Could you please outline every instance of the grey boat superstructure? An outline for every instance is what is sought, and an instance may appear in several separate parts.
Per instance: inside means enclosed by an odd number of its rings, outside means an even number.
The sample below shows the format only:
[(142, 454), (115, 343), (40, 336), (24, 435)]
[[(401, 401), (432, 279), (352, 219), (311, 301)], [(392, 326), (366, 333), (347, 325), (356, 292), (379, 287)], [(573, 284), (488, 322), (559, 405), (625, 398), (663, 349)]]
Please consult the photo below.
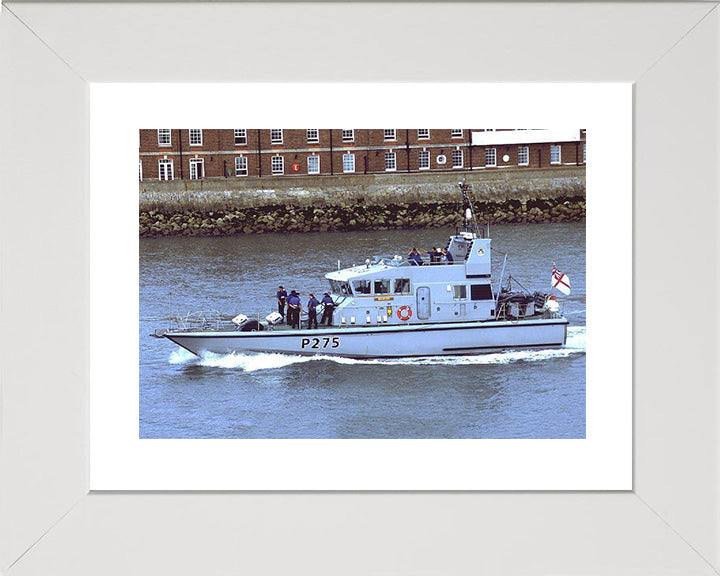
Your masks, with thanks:
[(521, 348), (556, 347), (565, 345), (568, 321), (563, 316), (557, 303), (550, 294), (513, 288), (512, 276), (503, 286), (506, 257), (497, 284), (493, 286), (491, 238), (475, 224), (467, 186), (462, 182), (466, 225), (451, 235), (446, 245), (450, 258), (443, 261), (417, 261), (398, 255), (371, 257), (364, 264), (331, 272), (325, 275), (334, 305), (331, 327), (292, 329), (278, 322), (278, 313), (255, 319), (242, 315), (233, 321), (203, 317), (200, 323), (183, 322), (171, 329), (159, 331), (155, 335), (167, 338), (198, 356), (207, 351), (219, 354), (257, 352), (333, 355), (360, 358), (402, 357), (471, 354)]

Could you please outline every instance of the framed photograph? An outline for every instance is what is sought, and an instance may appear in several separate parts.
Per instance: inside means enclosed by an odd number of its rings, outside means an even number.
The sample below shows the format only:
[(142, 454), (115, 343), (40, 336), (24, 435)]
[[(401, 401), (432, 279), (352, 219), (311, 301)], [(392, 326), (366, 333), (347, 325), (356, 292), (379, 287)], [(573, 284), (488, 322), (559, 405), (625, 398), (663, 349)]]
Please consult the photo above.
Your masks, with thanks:
[[(247, 4), (47, 5), (16, 3), (3, 8), (2, 19), (4, 109), (10, 137), (3, 144), (4, 209), (2, 218), (3, 354), (3, 571), (20, 574), (104, 572), (115, 552), (131, 550), (123, 570), (201, 570), (218, 542), (243, 541), (242, 564), (235, 553), (212, 554), (212, 570), (288, 571), (290, 562), (266, 551), (320, 537), (334, 549), (321, 561), (304, 549), (291, 561), (294, 570), (334, 572), (347, 566), (351, 540), (375, 551), (347, 570), (387, 574), (460, 572), (477, 565), (476, 542), (482, 542), (482, 566), (494, 572), (712, 574), (717, 570), (717, 407), (712, 364), (717, 335), (697, 311), (700, 304), (676, 296), (670, 264), (704, 272), (715, 257), (713, 195), (716, 189), (717, 15), (712, 4), (550, 5), (435, 4), (382, 6), (384, 22), (402, 31), (374, 43), (352, 37), (349, 46), (363, 48), (363, 64), (344, 69), (350, 48), (309, 69), (279, 46), (293, 46), (298, 23), (306, 23), (305, 47), (317, 51), (319, 22), (353, 21), (364, 30), (378, 17), (379, 6), (324, 4), (279, 6)], [(138, 221), (136, 161), (167, 174), (157, 150), (143, 163), (142, 131), (174, 126), (194, 145), (235, 125), (254, 125), (272, 139), (272, 126), (318, 125), (341, 132), (348, 119), (366, 131), (391, 126), (534, 126), (585, 132), (591, 155), (587, 163), (587, 302), (585, 418), (552, 434), (546, 420), (529, 434), (512, 427), (500, 434), (421, 432), (396, 425), (384, 436), (368, 417), (353, 433), (282, 434), (279, 423), (250, 438), (219, 432), (204, 440), (198, 431), (224, 429), (188, 418), (187, 434), (179, 433), (177, 418), (162, 419), (164, 403), (143, 393), (143, 370), (156, 369), (139, 346), (149, 278), (165, 271), (177, 285), (198, 292), (181, 264), (169, 268), (165, 257), (149, 268), (137, 232), (158, 223)], [(232, 54), (231, 22), (253, 22), (246, 39), (252, 45), (272, 20), (276, 41), (264, 58), (209, 59), (182, 45), (160, 70), (142, 59), (163, 43), (148, 31), (158, 18), (182, 36), (192, 27), (194, 41), (207, 38), (214, 54)], [(429, 49), (425, 64), (445, 64), (427, 78), (399, 47), (433, 29), (438, 47), (453, 34), (456, 59)], [(186, 165), (189, 177), (211, 187), (210, 164), (224, 158), (193, 152)], [(161, 363), (165, 376), (214, 368), (168, 351)], [(481, 150), (486, 167), (494, 147), (479, 129), (468, 129), (468, 154)], [(194, 549), (172, 558), (140, 545), (151, 535), (160, 542)], [(383, 315), (363, 311), (329, 319), (347, 325), (383, 323)], [(547, 280), (585, 279), (550, 257)], [(303, 156), (282, 161), (309, 173), (326, 165)], [(366, 296), (348, 277), (352, 297), (384, 298), (382, 277)], [(364, 261), (365, 270), (406, 261), (398, 247), (388, 260)], [(249, 371), (242, 365), (223, 368), (218, 387)], [(126, 37), (128, 21), (148, 32), (141, 47)], [(40, 161), (31, 151), (39, 134), (54, 152)], [(397, 317), (402, 324), (423, 310), (417, 298)], [(563, 161), (565, 141), (554, 137), (548, 156)], [(134, 490), (224, 491), (210, 494), (146, 494)], [(511, 307), (503, 320), (527, 322), (534, 316)], [(336, 260), (321, 242), (315, 270)], [(448, 143), (437, 141), (446, 163), (461, 161)], [(397, 555), (397, 534), (409, 549), (417, 548), (412, 560)], [(234, 352), (206, 350), (226, 362), (239, 360)], [(693, 334), (693, 347), (678, 347), (677, 335)], [(297, 364), (294, 380), (299, 381), (312, 361)], [(384, 173), (393, 147), (382, 143)], [(525, 357), (517, 361), (540, 366), (545, 360)], [(638, 45), (636, 31), (641, 22), (645, 41)], [(515, 48), (503, 49), (511, 29)], [(185, 84), (128, 84), (179, 80)], [(331, 25), (328, 40), (342, 40)], [(507, 555), (519, 542), (525, 553)], [(712, 294), (714, 275), (703, 277)], [(446, 254), (437, 266), (453, 267)], [(239, 426), (253, 430), (254, 416)], [(403, 154), (415, 153), (407, 138)]]

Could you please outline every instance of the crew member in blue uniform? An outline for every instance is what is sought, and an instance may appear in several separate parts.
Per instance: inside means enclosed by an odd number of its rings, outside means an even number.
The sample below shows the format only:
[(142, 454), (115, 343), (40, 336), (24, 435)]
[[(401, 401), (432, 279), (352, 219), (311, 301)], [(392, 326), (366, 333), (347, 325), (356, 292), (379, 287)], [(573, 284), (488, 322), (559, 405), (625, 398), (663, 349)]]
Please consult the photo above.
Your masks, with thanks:
[(415, 246), (408, 254), (408, 259), (416, 265), (421, 265), (423, 264), (422, 257), (420, 253)]
[(288, 322), (292, 328), (299, 328), (300, 320), (300, 313), (301, 305), (298, 293), (292, 289), (290, 294), (287, 298), (288, 311)]
[(442, 254), (438, 248), (434, 247), (432, 247), (428, 252), (431, 264), (439, 263), (441, 259)]
[(454, 259), (451, 253), (445, 248), (442, 248), (442, 253), (446, 260), (448, 264), (452, 264), (454, 260)]
[(320, 324), (325, 325), (327, 319), (327, 326), (332, 326), (333, 315), (334, 309), (334, 302), (329, 293), (325, 292), (322, 301), (321, 301), (324, 305), (324, 310), (322, 318)]
[(312, 293), (309, 294), (308, 309), (308, 330), (313, 328), (318, 329), (317, 314), (316, 307), (321, 303), (316, 299)]
[(285, 309), (287, 297), (288, 296), (287, 291), (282, 287), (284, 286), (279, 286), (276, 293), (276, 297), (278, 304), (278, 312), (282, 317), (282, 322), (286, 321), (285, 320)]

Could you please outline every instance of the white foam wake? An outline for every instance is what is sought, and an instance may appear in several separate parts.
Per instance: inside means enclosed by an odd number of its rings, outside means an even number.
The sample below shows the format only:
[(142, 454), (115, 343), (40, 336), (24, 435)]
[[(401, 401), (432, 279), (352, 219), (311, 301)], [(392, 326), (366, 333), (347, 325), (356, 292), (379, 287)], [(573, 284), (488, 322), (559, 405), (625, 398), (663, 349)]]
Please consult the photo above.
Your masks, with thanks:
[(246, 372), (280, 368), (295, 364), (316, 361), (329, 361), (346, 365), (361, 364), (398, 365), (478, 365), (507, 364), (519, 361), (536, 361), (567, 357), (574, 354), (585, 352), (586, 331), (584, 327), (569, 327), (567, 342), (563, 348), (555, 348), (511, 351), (467, 356), (447, 356), (391, 359), (355, 359), (343, 357), (321, 356), (305, 356), (270, 353), (239, 354), (233, 353), (225, 355), (206, 353), (200, 358), (183, 349), (174, 350), (168, 359), (170, 364), (182, 364), (193, 363), (201, 366), (232, 369), (239, 369)]

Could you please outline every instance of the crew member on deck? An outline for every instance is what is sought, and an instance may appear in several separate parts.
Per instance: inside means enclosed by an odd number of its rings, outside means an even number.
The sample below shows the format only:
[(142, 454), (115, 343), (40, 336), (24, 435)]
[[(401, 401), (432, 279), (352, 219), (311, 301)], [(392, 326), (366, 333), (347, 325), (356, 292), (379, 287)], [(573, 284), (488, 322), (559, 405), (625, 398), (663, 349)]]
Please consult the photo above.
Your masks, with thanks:
[(448, 264), (452, 264), (454, 260), (453, 255), (449, 252), (448, 252), (446, 248), (442, 248), (442, 253), (446, 260)]
[(317, 314), (316, 308), (320, 303), (311, 292), (309, 295), (310, 298), (308, 302), (308, 330), (313, 328), (318, 329)]
[(278, 312), (282, 317), (282, 322), (285, 322), (285, 309), (287, 297), (288, 296), (287, 291), (282, 287), (284, 286), (279, 286), (276, 293), (276, 297), (278, 304)]
[(327, 327), (332, 326), (333, 315), (334, 309), (334, 302), (329, 293), (325, 292), (321, 302), (324, 304), (324, 310), (322, 318), (320, 324), (325, 325), (327, 319)]
[(422, 257), (420, 253), (415, 246), (411, 250), (408, 254), (408, 258), (414, 265), (418, 265), (418, 266), (423, 264)]
[(438, 248), (434, 247), (432, 247), (428, 252), (431, 264), (438, 263), (439, 263), (442, 255)]
[(300, 313), (301, 305), (298, 293), (292, 289), (290, 294), (287, 298), (288, 310), (288, 322), (292, 328), (299, 328), (300, 320)]

